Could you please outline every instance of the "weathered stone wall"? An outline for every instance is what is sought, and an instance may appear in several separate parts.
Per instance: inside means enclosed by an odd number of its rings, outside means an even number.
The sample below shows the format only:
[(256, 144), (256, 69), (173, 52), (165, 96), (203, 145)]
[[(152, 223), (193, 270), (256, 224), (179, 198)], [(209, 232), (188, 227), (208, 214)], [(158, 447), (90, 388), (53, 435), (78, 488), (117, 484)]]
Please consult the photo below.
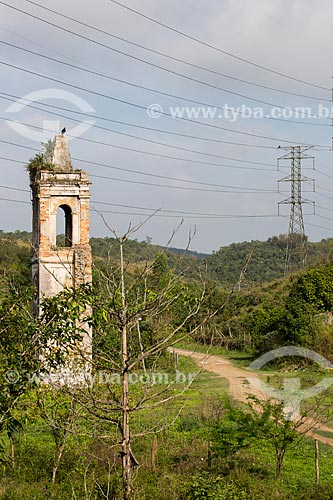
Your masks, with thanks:
[(52, 163), (57, 171), (69, 171), (73, 170), (72, 162), (67, 144), (67, 140), (65, 134), (58, 134), (55, 138), (54, 148), (53, 152)]
[[(60, 292), (65, 287), (74, 287), (80, 284), (92, 282), (92, 261), (91, 248), (89, 244), (89, 217), (90, 183), (87, 173), (83, 171), (64, 170), (42, 170), (31, 185), (33, 197), (33, 212), (32, 267), (33, 283), (37, 289), (34, 304), (34, 310), (38, 314), (38, 305), (43, 298), (53, 296)], [(71, 239), (70, 246), (57, 248), (56, 233), (57, 208), (64, 205), (71, 215)], [(91, 350), (91, 331), (87, 328), (87, 335), (83, 342), (85, 350)]]

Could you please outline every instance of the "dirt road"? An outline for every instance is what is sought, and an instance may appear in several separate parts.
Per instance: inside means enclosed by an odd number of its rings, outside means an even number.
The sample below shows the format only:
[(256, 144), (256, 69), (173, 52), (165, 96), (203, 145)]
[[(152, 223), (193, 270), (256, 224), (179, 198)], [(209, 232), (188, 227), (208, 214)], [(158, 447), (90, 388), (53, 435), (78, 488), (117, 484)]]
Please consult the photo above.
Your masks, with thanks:
[[(214, 373), (224, 378), (226, 378), (229, 384), (229, 392), (234, 399), (246, 403), (249, 393), (261, 399), (266, 399), (270, 397), (260, 387), (260, 379), (258, 374), (249, 371), (245, 369), (239, 368), (233, 365), (231, 361), (221, 356), (206, 354), (176, 348), (171, 350), (179, 355), (190, 357), (203, 369)], [(323, 436), (317, 433), (316, 430), (326, 431), (333, 434), (333, 428), (320, 423), (311, 419), (307, 419), (306, 426), (311, 429), (306, 434), (329, 446), (333, 446), (333, 438)], [(303, 431), (302, 427), (298, 430)]]

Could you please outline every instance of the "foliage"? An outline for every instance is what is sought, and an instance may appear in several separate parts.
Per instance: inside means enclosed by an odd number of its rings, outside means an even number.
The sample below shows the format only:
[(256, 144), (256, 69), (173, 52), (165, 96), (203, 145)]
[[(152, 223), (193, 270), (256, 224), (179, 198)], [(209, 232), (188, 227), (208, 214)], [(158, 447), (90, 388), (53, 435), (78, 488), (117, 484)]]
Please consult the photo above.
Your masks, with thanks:
[(254, 435), (260, 439), (264, 440), (268, 445), (273, 447), (275, 453), (276, 467), (276, 480), (281, 478), (282, 468), (286, 453), (290, 448), (298, 444), (302, 436), (297, 431), (297, 423), (286, 418), (284, 408), (284, 402), (275, 402), (271, 400), (264, 401), (252, 396), (249, 403), (251, 412), (249, 418), (251, 426), (254, 431)]
[(20, 425), (13, 411), (20, 397), (27, 391), (30, 386), (30, 381), (26, 374), (31, 374), (35, 372), (39, 364), (34, 335), (35, 330), (33, 321), (26, 306), (30, 298), (29, 294), (17, 295), (13, 293), (3, 301), (0, 306), (1, 329), (0, 340), (0, 377), (1, 381), (0, 392), (0, 431), (5, 430), (10, 437)]
[(67, 355), (78, 346), (86, 332), (85, 328), (85, 324), (92, 321), (89, 313), (91, 301), (91, 284), (83, 284), (74, 289), (66, 288), (55, 296), (44, 299), (41, 305), (41, 309), (40, 316), (36, 319), (36, 324), (38, 335), (38, 340), (41, 345), (39, 348), (43, 352), (44, 362), (40, 368), (46, 372), (51, 369), (56, 368), (65, 363)]
[(235, 483), (231, 482), (227, 483), (223, 477), (220, 476), (212, 477), (209, 473), (201, 472), (193, 477), (189, 489), (187, 499), (192, 500), (248, 500), (247, 492)]
[(237, 407), (229, 406), (229, 410), (224, 418), (212, 426), (210, 436), (210, 450), (211, 448), (213, 458), (220, 457), (229, 459), (235, 455), (241, 449), (248, 447), (256, 433), (257, 429), (251, 416)]
[(30, 159), (26, 167), (26, 168), (29, 173), (30, 178), (31, 182), (35, 182), (35, 180), (39, 178), (41, 170), (42, 171), (53, 171), (54, 169), (54, 165), (48, 160), (47, 159), (44, 153), (37, 153), (34, 157)]
[[(333, 449), (324, 445), (320, 447), (322, 485), (314, 486), (313, 443), (305, 439), (295, 448), (290, 448), (285, 457), (283, 481), (276, 482), (274, 466), (275, 458), (274, 448), (266, 441), (253, 439), (248, 447), (240, 449), (237, 453), (237, 460), (222, 461), (217, 457), (208, 470), (206, 459), (207, 445), (206, 434), (211, 428), (211, 421), (222, 421), (234, 407), (228, 402), (217, 420), (213, 418), (212, 407), (207, 408), (207, 398), (209, 394), (215, 399), (224, 392), (223, 378), (213, 378), (204, 372), (180, 401), (174, 401), (161, 412), (149, 410), (140, 414), (140, 418), (135, 419), (134, 434), (144, 421), (150, 427), (162, 418), (166, 418), (174, 409), (174, 405), (183, 406), (183, 421), (197, 419), (197, 425), (174, 426), (166, 429), (159, 435), (156, 462), (157, 471), (153, 471), (149, 460), (152, 440), (150, 435), (140, 437), (135, 446), (135, 453), (142, 465), (137, 472), (134, 498), (142, 500), (189, 500), (194, 499), (227, 500), (279, 500), (328, 499), (332, 497), (331, 463), (333, 458)], [(82, 425), (79, 432), (74, 433), (69, 446), (65, 449), (62, 464), (59, 469), (56, 483), (52, 491), (50, 483), (54, 453), (54, 445), (50, 428), (38, 417), (38, 411), (31, 407), (30, 412), (35, 416), (25, 428), (23, 437), (18, 444), (18, 466), (16, 471), (6, 467), (1, 468), (0, 483), (0, 500), (47, 500), (51, 497), (55, 500), (76, 499), (104, 500), (109, 487), (109, 499), (120, 500), (119, 481), (119, 457), (112, 447), (120, 437), (111, 431), (107, 422), (86, 420)], [(45, 410), (51, 415), (55, 405), (51, 390), (44, 400)], [(193, 366), (182, 364), (181, 370), (193, 372)], [(35, 399), (32, 394), (28, 396), (31, 404)], [(61, 393), (57, 397), (61, 403)], [(64, 402), (68, 397), (64, 393)]]
[(333, 264), (328, 264), (324, 266), (311, 269), (305, 273), (303, 273), (295, 278), (291, 292), (292, 296), (307, 303), (313, 305), (318, 312), (333, 312)]
[(0, 338), (0, 434), (5, 431), (8, 437), (12, 440), (16, 432), (21, 429), (23, 424), (16, 411), (23, 396), (36, 384), (40, 381), (39, 374), (44, 375), (64, 364), (68, 351), (76, 346), (77, 341), (81, 340), (81, 331), (78, 321), (82, 319), (82, 315), (87, 294), (87, 287), (79, 287), (74, 294), (66, 289), (55, 297), (47, 299), (42, 304), (40, 317), (35, 318), (30, 314), (31, 290), (24, 290), (19, 293), (14, 289), (0, 304), (1, 331)]

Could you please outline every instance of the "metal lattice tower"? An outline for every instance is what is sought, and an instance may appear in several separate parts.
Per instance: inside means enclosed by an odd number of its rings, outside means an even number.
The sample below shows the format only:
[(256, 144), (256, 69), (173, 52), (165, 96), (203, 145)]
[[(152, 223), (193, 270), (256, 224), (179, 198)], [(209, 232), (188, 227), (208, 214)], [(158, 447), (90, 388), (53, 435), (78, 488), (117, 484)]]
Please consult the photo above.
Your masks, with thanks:
[(307, 238), (305, 234), (302, 205), (306, 203), (310, 203), (314, 206), (312, 201), (302, 197), (302, 182), (311, 182), (314, 190), (314, 179), (309, 178), (302, 175), (302, 161), (308, 159), (312, 159), (312, 164), (314, 169), (314, 157), (304, 153), (314, 146), (291, 146), (282, 148), (288, 152), (278, 159), (278, 169), (280, 170), (281, 161), (290, 160), (290, 174), (277, 182), (286, 182), (290, 183), (290, 196), (283, 201), (279, 202), (279, 206), (285, 204), (290, 205), (290, 215), (285, 264), (285, 273), (291, 272), (305, 266), (307, 254)]

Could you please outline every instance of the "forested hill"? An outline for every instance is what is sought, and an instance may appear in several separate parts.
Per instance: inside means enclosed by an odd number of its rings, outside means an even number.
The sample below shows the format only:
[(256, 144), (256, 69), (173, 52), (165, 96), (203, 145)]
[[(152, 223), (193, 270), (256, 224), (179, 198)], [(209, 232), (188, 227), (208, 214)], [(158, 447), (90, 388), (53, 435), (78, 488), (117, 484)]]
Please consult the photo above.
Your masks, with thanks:
[[(287, 235), (273, 236), (266, 241), (254, 240), (250, 242), (234, 243), (228, 246), (221, 247), (218, 251), (214, 252), (206, 258), (209, 275), (220, 283), (228, 285), (237, 283), (241, 272), (248, 258), (249, 260), (246, 273), (246, 284), (265, 282), (283, 276), (284, 272), (287, 239)], [(308, 242), (308, 255), (307, 264), (310, 266), (317, 265), (333, 261), (333, 239), (329, 238), (316, 243)]]
[[(255, 240), (250, 242), (235, 243), (222, 247), (211, 255), (173, 248), (168, 249), (168, 257), (169, 265), (173, 266), (180, 260), (179, 268), (183, 270), (189, 277), (197, 275), (198, 268), (207, 269), (208, 277), (223, 286), (230, 286), (236, 284), (246, 260), (251, 256), (248, 265), (244, 285), (265, 282), (283, 276), (287, 240), (285, 235), (271, 237), (266, 241)], [(27, 283), (30, 279), (29, 253), (31, 233), (24, 231), (18, 231), (7, 233), (0, 231), (0, 279), (19, 275), (21, 280)], [(126, 247), (126, 261), (134, 263), (138, 263), (150, 260), (164, 248), (145, 242), (139, 242), (135, 240), (129, 240)], [(309, 266), (333, 261), (333, 239), (326, 239), (316, 243), (308, 243), (308, 260)], [(118, 256), (118, 245), (114, 238), (91, 238), (92, 249), (95, 260), (110, 258), (116, 260)]]

